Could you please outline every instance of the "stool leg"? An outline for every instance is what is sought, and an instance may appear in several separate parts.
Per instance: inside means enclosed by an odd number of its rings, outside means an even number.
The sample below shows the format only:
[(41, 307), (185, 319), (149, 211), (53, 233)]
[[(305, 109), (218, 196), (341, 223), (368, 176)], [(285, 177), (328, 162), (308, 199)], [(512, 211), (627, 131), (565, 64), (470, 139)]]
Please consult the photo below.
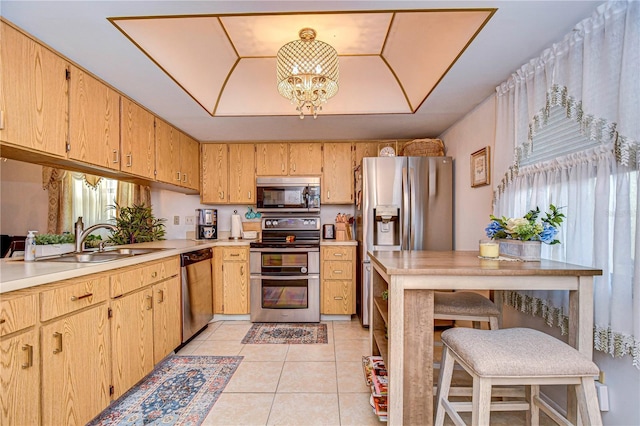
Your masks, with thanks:
[(441, 359), (439, 378), (436, 396), (436, 417), (434, 426), (442, 426), (444, 423), (445, 409), (443, 401), (448, 399), (449, 391), (453, 373), (455, 359), (449, 353), (447, 346), (444, 346)]
[(578, 405), (580, 416), (583, 424), (588, 425), (597, 426), (602, 425), (602, 421), (599, 408), (594, 381), (593, 377), (581, 377), (581, 384), (575, 386)]
[(535, 426), (539, 425), (540, 421), (540, 411), (538, 405), (534, 402), (535, 398), (539, 397), (539, 386), (537, 385), (525, 386), (525, 395), (526, 399), (529, 404), (529, 409), (526, 414), (526, 424)]
[(478, 377), (474, 375), (473, 382), (472, 411), (472, 426), (488, 426), (490, 422), (491, 387), (492, 389), (491, 379), (486, 379)]
[(498, 330), (499, 328), (499, 321), (497, 317), (490, 317), (489, 321), (490, 329), (493, 330)]

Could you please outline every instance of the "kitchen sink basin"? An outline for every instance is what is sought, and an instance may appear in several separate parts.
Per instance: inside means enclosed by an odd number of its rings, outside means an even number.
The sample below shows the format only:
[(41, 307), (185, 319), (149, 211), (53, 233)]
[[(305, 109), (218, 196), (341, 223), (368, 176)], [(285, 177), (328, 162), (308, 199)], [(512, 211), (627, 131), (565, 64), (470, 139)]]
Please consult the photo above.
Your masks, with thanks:
[(39, 261), (66, 262), (77, 263), (98, 263), (112, 261), (144, 254), (152, 253), (165, 250), (162, 248), (113, 248), (101, 252), (97, 251), (89, 251), (78, 253), (69, 253), (54, 257), (42, 258), (36, 259)]

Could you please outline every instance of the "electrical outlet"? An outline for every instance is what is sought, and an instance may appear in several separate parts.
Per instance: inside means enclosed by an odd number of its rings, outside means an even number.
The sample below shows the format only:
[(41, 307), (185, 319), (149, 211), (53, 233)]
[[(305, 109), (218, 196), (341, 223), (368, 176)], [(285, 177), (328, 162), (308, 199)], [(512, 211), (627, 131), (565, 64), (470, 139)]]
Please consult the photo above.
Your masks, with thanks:
[(174, 222), (173, 220), (174, 225), (179, 225), (180, 223), (180, 217), (176, 215), (175, 217), (174, 215)]
[(193, 216), (185, 216), (185, 224), (188, 225), (194, 225), (195, 223), (195, 217)]

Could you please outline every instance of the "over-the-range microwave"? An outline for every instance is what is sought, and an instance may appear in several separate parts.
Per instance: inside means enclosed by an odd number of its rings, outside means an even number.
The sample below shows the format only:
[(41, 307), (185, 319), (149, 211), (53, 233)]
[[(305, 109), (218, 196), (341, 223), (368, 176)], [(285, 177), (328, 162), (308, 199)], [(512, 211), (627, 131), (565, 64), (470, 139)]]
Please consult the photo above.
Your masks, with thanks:
[(258, 177), (256, 180), (256, 195), (257, 211), (262, 212), (294, 213), (301, 212), (320, 212), (320, 177)]

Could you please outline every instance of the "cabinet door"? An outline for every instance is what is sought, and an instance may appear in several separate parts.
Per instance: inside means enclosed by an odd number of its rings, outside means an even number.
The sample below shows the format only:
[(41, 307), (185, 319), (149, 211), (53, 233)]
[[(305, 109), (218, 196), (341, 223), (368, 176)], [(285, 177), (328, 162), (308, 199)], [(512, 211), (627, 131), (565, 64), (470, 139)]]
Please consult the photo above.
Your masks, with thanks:
[(120, 95), (109, 87), (80, 69), (70, 65), (70, 83), (69, 120), (70, 124), (69, 151), (69, 158), (111, 169), (120, 170), (120, 161), (119, 107)]
[(0, 343), (0, 425), (37, 425), (40, 421), (40, 408), (39, 404), (40, 394), (40, 348), (38, 342), (38, 335), (36, 330), (31, 330), (9, 338), (3, 338)]
[(155, 139), (156, 161), (156, 178), (158, 181), (177, 185), (182, 185), (182, 176), (180, 170), (180, 146), (179, 131), (169, 124), (160, 119), (156, 119)]
[(322, 171), (322, 143), (304, 142), (306, 143), (289, 143), (289, 175), (320, 175)]
[(199, 161), (200, 143), (180, 131), (180, 168), (182, 175), (182, 186), (193, 189), (198, 190), (200, 186)]
[(328, 204), (349, 204), (353, 202), (353, 180), (352, 157), (352, 145), (349, 143), (324, 143), (323, 150), (323, 171), (321, 188), (322, 190), (321, 203)]
[(354, 168), (358, 167), (362, 163), (362, 158), (367, 157), (378, 157), (378, 149), (379, 141), (373, 142), (356, 142), (355, 144)]
[(155, 162), (155, 140), (154, 123), (155, 119), (153, 115), (130, 100), (123, 97), (121, 101), (121, 149), (122, 157), (120, 170), (124, 172), (154, 180)]
[(255, 204), (255, 148), (253, 144), (229, 144), (229, 202), (232, 204)]
[(248, 262), (242, 262), (224, 262), (223, 267), (223, 300), (225, 314), (249, 314), (249, 269)]
[(201, 201), (203, 203), (219, 204), (228, 202), (229, 175), (228, 160), (228, 148), (227, 144), (201, 144), (201, 151), (202, 176)]
[(288, 144), (284, 143), (260, 143), (256, 145), (256, 176), (270, 176), (287, 175), (288, 171), (288, 152), (287, 148)]
[(153, 286), (153, 297), (154, 307), (153, 311), (154, 347), (154, 365), (159, 362), (181, 344), (181, 288), (179, 276), (170, 279)]
[(66, 79), (67, 63), (60, 57), (7, 24), (0, 21), (0, 49), (2, 53), (0, 81), (1, 88), (0, 105), (0, 141), (62, 157), (66, 157), (66, 141), (68, 129), (68, 83)]
[(353, 289), (353, 280), (323, 280), (322, 293), (322, 302), (321, 311), (323, 314), (346, 315), (350, 315), (355, 313)]
[(153, 296), (151, 287), (139, 291), (111, 301), (112, 314), (111, 323), (111, 348), (114, 394), (112, 398), (116, 399), (151, 371), (154, 365), (153, 346)]
[(74, 314), (41, 327), (42, 365), (42, 414), (43, 424), (60, 425), (66, 424), (73, 425), (85, 424), (108, 406), (110, 399), (109, 393), (110, 367), (108, 350), (109, 332), (106, 306), (102, 305)]

